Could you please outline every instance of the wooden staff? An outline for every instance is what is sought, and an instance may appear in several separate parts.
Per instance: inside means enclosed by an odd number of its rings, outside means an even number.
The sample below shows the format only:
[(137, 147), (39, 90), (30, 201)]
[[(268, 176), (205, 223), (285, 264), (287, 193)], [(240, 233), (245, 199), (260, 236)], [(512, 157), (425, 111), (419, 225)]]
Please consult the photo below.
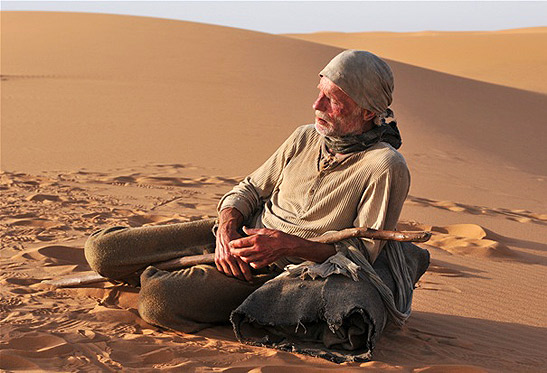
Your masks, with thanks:
[[(419, 231), (396, 231), (378, 230), (367, 228), (358, 227), (344, 229), (340, 231), (330, 233), (317, 237), (308, 240), (323, 243), (334, 243), (349, 238), (359, 237), (380, 240), (390, 240), (404, 242), (425, 242), (429, 240), (431, 236), (431, 232)], [(210, 264), (214, 263), (214, 253), (207, 254), (188, 256), (151, 264), (155, 267), (162, 270), (173, 270), (201, 264)], [(44, 280), (42, 283), (59, 287), (73, 287), (107, 281), (108, 279), (93, 271), (90, 271), (86, 273), (54, 280)]]

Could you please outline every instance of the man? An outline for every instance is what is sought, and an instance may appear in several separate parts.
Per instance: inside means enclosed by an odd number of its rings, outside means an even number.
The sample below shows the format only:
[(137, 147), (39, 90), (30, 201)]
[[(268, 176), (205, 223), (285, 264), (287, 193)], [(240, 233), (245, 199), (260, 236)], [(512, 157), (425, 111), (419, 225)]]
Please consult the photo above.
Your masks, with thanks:
[[(267, 313), (280, 305), (272, 304), (281, 293), (285, 297), (281, 306), (291, 308), (291, 301), (302, 305), (308, 293), (327, 294), (326, 286), (352, 288), (350, 272), (360, 268), (380, 286), (381, 300), (375, 291), (364, 302), (393, 302), (392, 291), (380, 282), (392, 280), (375, 274), (371, 266), (381, 253), (383, 242), (352, 238), (332, 244), (317, 243), (307, 240), (327, 232), (357, 226), (385, 229), (394, 229), (408, 191), (410, 178), (404, 158), (396, 150), (402, 143), (395, 122), (385, 123), (392, 113), (389, 108), (392, 100), (393, 76), (389, 66), (370, 52), (348, 50), (339, 54), (320, 72), (319, 95), (313, 106), (315, 113), (315, 125), (300, 126), (265, 163), (220, 200), (216, 238), (211, 233), (212, 223), (208, 221), (140, 228), (115, 227), (94, 232), (86, 243), (85, 255), (92, 268), (104, 276), (129, 282), (139, 282), (134, 273), (140, 274), (139, 312), (145, 321), (170, 329), (191, 332), (228, 320), (231, 313), (236, 333), (243, 340), (241, 327), (247, 320), (250, 325), (263, 316), (272, 318), (263, 322), (276, 327), (280, 315)], [(204, 249), (215, 250), (215, 266), (202, 265), (174, 272), (160, 271), (149, 264), (199, 252)], [(325, 264), (329, 269), (303, 265), (300, 273), (318, 271), (324, 278), (334, 274), (347, 274), (319, 280), (296, 283), (285, 271), (284, 276), (278, 276), (287, 264), (297, 264), (305, 261)], [(346, 346), (348, 337), (329, 322), (328, 328), (320, 326), (312, 339), (322, 340), (326, 346)], [(399, 270), (409, 283), (405, 258), (397, 248)], [(373, 310), (359, 311), (370, 313), (373, 324), (377, 318), (382, 325), (371, 328), (380, 331), (386, 321)], [(424, 268), (414, 268), (414, 282), (398, 293), (408, 293)], [(291, 331), (310, 316), (299, 316), (294, 323), (286, 325)], [(363, 343), (353, 343), (351, 349), (363, 348)], [(379, 333), (368, 331), (368, 341)], [(290, 338), (302, 338), (289, 331)], [(355, 309), (368, 308), (357, 303)], [(307, 309), (315, 308), (313, 299)], [(339, 317), (356, 318), (353, 314)], [(356, 289), (366, 289), (361, 283)], [(319, 319), (309, 325), (319, 325)], [(280, 311), (286, 315), (287, 308)]]
[[(261, 268), (277, 260), (292, 257), (321, 262), (336, 253), (334, 245), (313, 243), (304, 239), (322, 234), (328, 230), (337, 230), (353, 226), (364, 226), (380, 229), (394, 229), (409, 187), (409, 173), (403, 158), (387, 141), (397, 148), (400, 144), (399, 132), (386, 125), (377, 129), (388, 112), (393, 88), (393, 76), (387, 64), (371, 53), (360, 51), (346, 51), (337, 56), (320, 74), (319, 96), (313, 106), (316, 115), (314, 131), (310, 125), (299, 128), (283, 146), (263, 165), (221, 200), (215, 257), (218, 270), (241, 279), (249, 280), (251, 276), (249, 265), (255, 268)], [(378, 256), (381, 242), (350, 240), (368, 254), (371, 262)], [(253, 226), (266, 226), (279, 229), (249, 229), (245, 231), (251, 236), (243, 239), (238, 232), (245, 219)], [(298, 141), (305, 143), (296, 153), (293, 148)], [(259, 204), (266, 200), (264, 212)], [(315, 164), (319, 156), (321, 163)]]

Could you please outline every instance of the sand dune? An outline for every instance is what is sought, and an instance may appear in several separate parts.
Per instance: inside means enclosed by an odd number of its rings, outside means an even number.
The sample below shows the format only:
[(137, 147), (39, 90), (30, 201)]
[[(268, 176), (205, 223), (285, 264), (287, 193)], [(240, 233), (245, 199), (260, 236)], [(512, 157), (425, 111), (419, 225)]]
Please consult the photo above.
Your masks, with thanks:
[[(4, 12), (2, 16), (2, 82), (4, 105), (2, 113), (3, 168), (20, 170), (67, 169), (74, 165), (96, 169), (123, 166), (142, 159), (162, 163), (197, 163), (206, 159), (227, 174), (245, 174), (262, 162), (253, 156), (242, 164), (238, 152), (244, 149), (253, 153), (272, 152), (296, 126), (313, 120), (311, 105), (314, 99), (317, 73), (324, 61), (337, 52), (335, 48), (310, 46), (303, 42), (255, 32), (193, 23), (124, 16), (52, 13)], [(269, 140), (265, 145), (257, 133), (265, 133)]]
[[(255, 32), (189, 23), (133, 17), (55, 13), (5, 12), (3, 16), (3, 101), (2, 120), (3, 150), (2, 169), (33, 171), (87, 167), (95, 170), (137, 164), (141, 161), (165, 163), (189, 163), (202, 166), (214, 165), (218, 174), (243, 176), (259, 165), (296, 126), (312, 121), (311, 105), (316, 95), (317, 72), (338, 49)], [(413, 187), (413, 194), (442, 200), (449, 199), (476, 204), (506, 195), (510, 207), (531, 209), (538, 204), (545, 210), (543, 178), (546, 173), (547, 155), (535, 150), (542, 148), (547, 128), (536, 124), (546, 115), (545, 96), (468, 80), (391, 61), (397, 82), (394, 108), (403, 132), (404, 153), (416, 178)], [(512, 207), (511, 202), (519, 199), (512, 180), (517, 180), (532, 196)], [(453, 173), (449, 178), (434, 173), (438, 163), (443, 161)], [(501, 166), (508, 177), (491, 184)], [(473, 181), (473, 194), (465, 188), (469, 176)], [(70, 38), (63, 37), (62, 27), (72, 30)]]
[[(228, 327), (218, 327), (193, 335), (164, 332), (143, 322), (136, 314), (137, 290), (126, 286), (108, 283), (73, 289), (54, 289), (40, 281), (87, 271), (82, 249), (85, 239), (94, 229), (115, 225), (139, 226), (176, 223), (215, 216), (218, 198), (267, 157), (296, 126), (311, 121), (318, 71), (340, 49), (285, 37), (209, 25), (136, 17), (64, 13), (2, 12), (2, 169), (0, 182), (0, 369), (57, 371), (143, 369), (247, 372), (388, 370), (414, 372), (542, 371), (547, 364), (547, 356), (541, 347), (547, 344), (544, 287), (547, 269), (545, 177), (544, 124), (546, 96), (508, 81), (507, 87), (448, 74), (389, 60), (396, 77), (395, 109), (403, 137), (402, 150), (412, 171), (412, 189), (404, 209), (400, 229), (431, 230), (434, 238), (425, 245), (432, 253), (432, 264), (414, 293), (414, 313), (404, 330), (388, 329), (375, 351), (375, 362), (339, 366), (320, 359), (239, 344)], [(504, 61), (534, 70), (537, 54), (525, 52)], [(426, 35), (434, 46), (437, 40), (461, 49), (457, 41), (439, 33)], [(534, 43), (540, 30), (515, 33), (523, 44)], [(451, 60), (450, 68), (468, 69), (465, 61)], [(382, 43), (397, 50), (397, 40)], [(487, 55), (473, 56), (484, 62)], [(498, 32), (500, 38), (512, 32)]]
[(343, 48), (368, 50), (389, 59), (459, 76), (505, 86), (547, 94), (547, 55), (541, 46), (547, 44), (547, 27), (536, 27), (534, 28), (481, 32), (436, 32), (432, 31), (403, 33), (385, 32), (346, 33), (334, 32), (321, 32), (309, 34), (288, 34), (290, 37)]

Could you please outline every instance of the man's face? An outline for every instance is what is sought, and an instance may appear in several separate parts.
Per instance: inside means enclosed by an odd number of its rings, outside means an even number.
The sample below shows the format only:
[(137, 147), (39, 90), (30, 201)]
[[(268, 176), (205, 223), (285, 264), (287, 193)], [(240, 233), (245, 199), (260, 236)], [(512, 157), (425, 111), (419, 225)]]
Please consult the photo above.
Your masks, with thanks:
[(315, 130), (323, 136), (338, 137), (351, 134), (360, 134), (366, 130), (366, 116), (368, 111), (359, 107), (351, 98), (336, 85), (326, 77), (321, 77), (318, 87), (319, 91), (319, 95), (313, 106), (315, 113)]

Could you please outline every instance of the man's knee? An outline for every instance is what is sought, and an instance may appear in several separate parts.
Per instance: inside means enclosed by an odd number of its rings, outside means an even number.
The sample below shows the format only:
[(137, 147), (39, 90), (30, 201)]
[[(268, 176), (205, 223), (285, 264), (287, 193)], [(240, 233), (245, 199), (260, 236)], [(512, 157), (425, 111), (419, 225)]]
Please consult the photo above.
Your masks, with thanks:
[(159, 270), (153, 267), (148, 267), (140, 276), (141, 288), (139, 299), (139, 312), (144, 320), (152, 324), (185, 332), (193, 332), (216, 323), (228, 322), (231, 311), (237, 307), (257, 286), (223, 275), (212, 266), (200, 265), (174, 272), (170, 272)]
[(147, 322), (154, 325), (162, 326), (166, 326), (170, 320), (168, 320), (171, 315), (171, 306), (168, 304), (170, 299), (165, 281), (161, 281), (161, 278), (154, 279), (154, 274), (160, 271), (153, 267), (150, 267), (145, 270), (141, 276), (141, 289), (139, 297), (138, 311), (142, 318)]
[(153, 325), (189, 333), (198, 331), (212, 324), (195, 319), (187, 315), (194, 313), (192, 305), (192, 299), (187, 299), (194, 294), (188, 294), (183, 283), (178, 286), (173, 280), (169, 272), (159, 270), (154, 267), (148, 267), (141, 276), (141, 289), (139, 296), (138, 311), (143, 320)]
[(112, 237), (110, 233), (117, 231), (128, 229), (127, 227), (115, 226), (93, 232), (89, 237), (84, 246), (84, 251), (85, 257), (91, 268), (103, 276), (111, 278), (115, 278), (116, 269), (117, 267), (116, 262), (113, 257), (115, 255)]

